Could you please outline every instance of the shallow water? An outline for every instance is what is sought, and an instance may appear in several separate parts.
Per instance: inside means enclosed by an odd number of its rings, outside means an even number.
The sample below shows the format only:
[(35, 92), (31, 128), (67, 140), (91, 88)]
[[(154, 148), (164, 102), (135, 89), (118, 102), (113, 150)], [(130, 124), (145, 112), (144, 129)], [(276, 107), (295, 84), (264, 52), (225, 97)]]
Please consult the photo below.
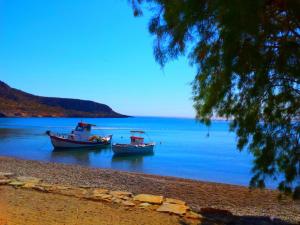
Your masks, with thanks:
[[(240, 152), (236, 149), (236, 139), (235, 134), (228, 131), (229, 122), (219, 121), (213, 122), (209, 130), (209, 137), (207, 136), (208, 128), (192, 119), (170, 118), (136, 117), (137, 118), (109, 119), (85, 119), (82, 121), (92, 123), (98, 126), (93, 131), (94, 134), (103, 135), (113, 134), (113, 142), (128, 143), (131, 129), (141, 129), (147, 131), (150, 140), (156, 142), (155, 151), (153, 155), (141, 156), (114, 156), (110, 147), (96, 150), (82, 150), (54, 151), (48, 136), (44, 135), (46, 130), (63, 133), (69, 133), (80, 119), (74, 118), (0, 118), (0, 155), (53, 162), (77, 164), (93, 167), (106, 168), (128, 171), (173, 176), (210, 181), (243, 185), (247, 185), (251, 176), (252, 157), (246, 151)], [(272, 182), (268, 187), (273, 187)]]

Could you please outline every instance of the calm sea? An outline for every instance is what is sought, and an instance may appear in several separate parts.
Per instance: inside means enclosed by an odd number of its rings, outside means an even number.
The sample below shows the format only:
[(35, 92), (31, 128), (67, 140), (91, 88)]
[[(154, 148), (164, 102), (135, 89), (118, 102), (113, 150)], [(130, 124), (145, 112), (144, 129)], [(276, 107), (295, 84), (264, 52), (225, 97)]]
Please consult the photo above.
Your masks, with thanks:
[[(97, 150), (80, 150), (54, 151), (49, 139), (45, 134), (46, 130), (63, 133), (69, 133), (80, 119), (75, 118), (0, 118), (0, 155), (51, 162), (77, 164), (92, 167), (107, 168), (128, 171), (173, 176), (201, 180), (235, 184), (243, 185), (247, 185), (251, 176), (251, 168), (252, 158), (247, 151), (239, 152), (236, 148), (236, 138), (235, 134), (228, 131), (229, 122), (217, 121), (213, 122), (208, 134), (208, 128), (192, 119), (170, 118), (139, 117), (118, 119), (82, 119), (86, 122), (98, 125), (93, 131), (94, 134), (103, 135), (113, 134), (113, 142), (129, 143), (130, 129), (141, 129), (147, 131), (148, 135), (146, 139), (156, 142), (155, 151), (154, 155), (142, 156), (114, 156), (110, 147)], [(269, 187), (275, 186), (270, 183)]]

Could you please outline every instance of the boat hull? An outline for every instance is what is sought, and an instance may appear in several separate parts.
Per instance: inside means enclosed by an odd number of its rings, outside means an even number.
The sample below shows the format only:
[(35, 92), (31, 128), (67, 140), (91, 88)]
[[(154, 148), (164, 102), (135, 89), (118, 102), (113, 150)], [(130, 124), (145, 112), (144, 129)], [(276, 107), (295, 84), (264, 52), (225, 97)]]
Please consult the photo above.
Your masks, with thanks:
[(119, 144), (114, 144), (112, 145), (112, 149), (115, 155), (116, 154), (122, 154), (126, 155), (131, 154), (149, 154), (153, 153), (154, 145), (156, 144), (152, 144), (152, 143), (150, 144), (141, 145), (137, 145)]
[(108, 141), (102, 142), (91, 142), (79, 141), (71, 140), (64, 138), (59, 137), (51, 135), (50, 137), (51, 141), (52, 144), (55, 149), (65, 149), (84, 148), (96, 148), (109, 145), (111, 144), (111, 135)]

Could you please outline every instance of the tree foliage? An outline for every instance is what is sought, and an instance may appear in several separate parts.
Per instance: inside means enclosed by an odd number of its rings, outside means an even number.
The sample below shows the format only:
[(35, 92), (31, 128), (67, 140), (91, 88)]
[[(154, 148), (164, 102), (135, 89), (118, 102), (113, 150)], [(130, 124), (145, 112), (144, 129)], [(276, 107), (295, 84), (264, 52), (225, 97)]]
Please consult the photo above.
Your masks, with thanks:
[(236, 132), (238, 139), (237, 147), (241, 150), (247, 148), (254, 156), (253, 176), (250, 182), (251, 187), (264, 187), (266, 178), (277, 180), (279, 189), (285, 192), (292, 192), (300, 183), (300, 58), (300, 0), (294, 0), (131, 0), (135, 16), (140, 16), (145, 9), (151, 11), (152, 18), (149, 23), (149, 31), (156, 37), (154, 43), (154, 54), (156, 59), (161, 65), (182, 55), (188, 56), (191, 63), (199, 69), (193, 82), (194, 104), (199, 119), (208, 125), (213, 114), (231, 119), (231, 130)]

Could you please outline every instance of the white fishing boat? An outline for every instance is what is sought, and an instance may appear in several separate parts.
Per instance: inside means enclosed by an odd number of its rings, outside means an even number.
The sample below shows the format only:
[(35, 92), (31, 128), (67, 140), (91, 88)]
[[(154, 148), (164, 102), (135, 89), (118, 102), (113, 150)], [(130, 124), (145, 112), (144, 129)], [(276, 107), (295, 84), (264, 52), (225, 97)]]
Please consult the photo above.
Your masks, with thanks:
[(91, 132), (92, 126), (96, 126), (91, 124), (80, 122), (79, 122), (75, 129), (69, 134), (68, 135), (62, 134), (52, 133), (51, 131), (47, 131), (46, 134), (49, 135), (52, 145), (57, 149), (62, 148), (66, 149), (67, 148), (88, 148), (99, 147), (112, 144), (111, 143), (112, 135), (101, 137), (102, 136), (92, 135)]
[(152, 143), (144, 143), (144, 137), (133, 135), (136, 134), (145, 134), (145, 132), (143, 131), (132, 131), (130, 132), (134, 134), (130, 137), (131, 142), (129, 144), (125, 144), (115, 143), (112, 145), (112, 149), (115, 155), (116, 154), (149, 154), (153, 153), (153, 148), (154, 150), (155, 143), (151, 142)]

